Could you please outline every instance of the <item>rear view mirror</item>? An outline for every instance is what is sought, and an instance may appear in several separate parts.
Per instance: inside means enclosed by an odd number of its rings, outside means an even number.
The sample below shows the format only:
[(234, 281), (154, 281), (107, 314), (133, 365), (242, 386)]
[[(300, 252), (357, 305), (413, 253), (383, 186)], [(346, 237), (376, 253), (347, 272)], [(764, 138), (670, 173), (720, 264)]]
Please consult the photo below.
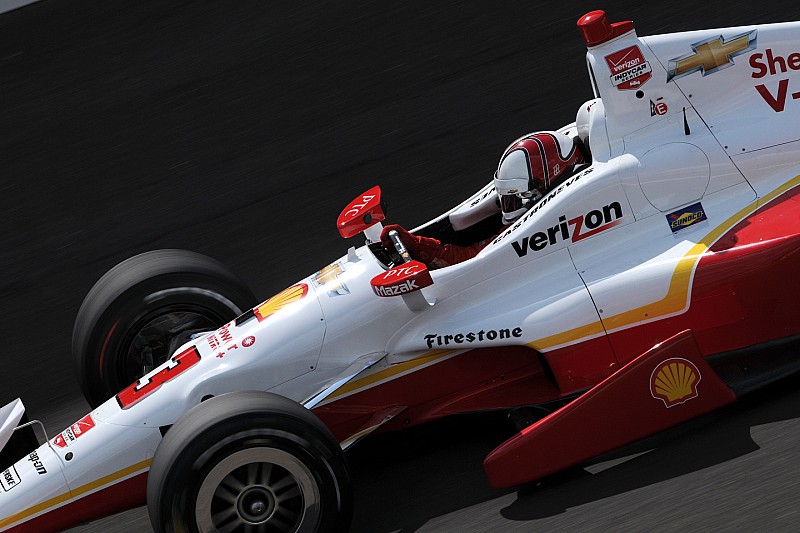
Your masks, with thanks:
[(379, 186), (375, 186), (357, 197), (342, 211), (337, 220), (337, 228), (342, 238), (349, 238), (363, 231), (370, 242), (378, 242), (382, 228), (381, 222), (385, 219), (385, 211), (381, 203), (381, 191)]

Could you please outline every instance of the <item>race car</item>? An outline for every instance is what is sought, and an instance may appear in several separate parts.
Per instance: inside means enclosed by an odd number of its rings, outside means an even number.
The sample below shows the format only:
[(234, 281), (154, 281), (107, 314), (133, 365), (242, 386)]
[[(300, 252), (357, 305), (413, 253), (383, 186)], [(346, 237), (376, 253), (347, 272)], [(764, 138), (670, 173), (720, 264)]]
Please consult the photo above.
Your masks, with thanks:
[(40, 443), (19, 399), (0, 409), (0, 531), (55, 531), (147, 502), (154, 531), (346, 531), (352, 511), (351, 481), (344, 451), (369, 434), (398, 430), (456, 413), (504, 409), (514, 412), (520, 431), (485, 457), (484, 468), (493, 486), (506, 487), (527, 483), (724, 406), (751, 391), (799, 369), (800, 317), (797, 292), (800, 162), (800, 22), (638, 37), (632, 22), (611, 23), (601, 10), (578, 20), (595, 98), (579, 106), (578, 119), (557, 133), (579, 139), (592, 158), (507, 228), (499, 217), (492, 182), (450, 210), (412, 232), (456, 244), (492, 239), (474, 259), (432, 270), (401, 249), (387, 250), (379, 240), (386, 215), (379, 186), (368, 190), (347, 205), (336, 222), (342, 237), (367, 239), (327, 266), (260, 304), (240, 279), (215, 260), (186, 251), (160, 250), (133, 257), (112, 269), (89, 291), (76, 320), (72, 346), (79, 380), (92, 411), (64, 430)]

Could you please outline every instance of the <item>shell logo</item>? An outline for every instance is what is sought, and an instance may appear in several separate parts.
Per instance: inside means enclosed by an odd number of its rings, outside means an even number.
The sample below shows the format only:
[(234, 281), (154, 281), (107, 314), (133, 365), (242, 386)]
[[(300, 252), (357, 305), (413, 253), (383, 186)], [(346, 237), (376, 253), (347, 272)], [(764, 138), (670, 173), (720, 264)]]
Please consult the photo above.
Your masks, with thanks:
[(701, 375), (697, 367), (691, 362), (682, 358), (672, 358), (662, 362), (652, 371), (650, 382), (650, 390), (653, 397), (662, 400), (667, 408), (683, 403), (698, 396), (698, 385), (701, 379)]
[(258, 307), (254, 310), (258, 321), (262, 321), (283, 309), (293, 303), (305, 297), (308, 292), (308, 284), (301, 283), (290, 287), (272, 297)]

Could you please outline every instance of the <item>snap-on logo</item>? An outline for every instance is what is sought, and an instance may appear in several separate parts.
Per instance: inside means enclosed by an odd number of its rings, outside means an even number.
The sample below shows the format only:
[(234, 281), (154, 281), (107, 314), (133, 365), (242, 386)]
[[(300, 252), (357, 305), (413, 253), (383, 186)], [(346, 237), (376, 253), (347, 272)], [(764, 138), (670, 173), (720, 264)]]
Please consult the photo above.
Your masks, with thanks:
[(540, 231), (516, 241), (512, 242), (512, 247), (520, 258), (526, 256), (529, 250), (536, 252), (543, 250), (547, 247), (561, 241), (575, 243), (599, 233), (617, 225), (622, 222), (623, 214), (621, 204), (615, 201), (601, 209), (596, 209), (578, 217), (567, 220), (565, 215), (559, 216), (557, 224), (544, 231)]

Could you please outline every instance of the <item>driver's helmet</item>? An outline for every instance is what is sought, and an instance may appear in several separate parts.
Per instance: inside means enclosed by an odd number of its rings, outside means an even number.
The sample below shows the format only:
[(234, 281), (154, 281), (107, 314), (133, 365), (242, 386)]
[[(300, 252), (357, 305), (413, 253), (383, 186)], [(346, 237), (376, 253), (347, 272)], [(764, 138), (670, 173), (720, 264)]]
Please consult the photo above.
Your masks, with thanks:
[(572, 137), (554, 132), (538, 132), (518, 139), (505, 150), (494, 177), (494, 185), (500, 201), (504, 223), (510, 223), (517, 219), (534, 203), (561, 181), (572, 173), (576, 164), (583, 162), (583, 156)]

